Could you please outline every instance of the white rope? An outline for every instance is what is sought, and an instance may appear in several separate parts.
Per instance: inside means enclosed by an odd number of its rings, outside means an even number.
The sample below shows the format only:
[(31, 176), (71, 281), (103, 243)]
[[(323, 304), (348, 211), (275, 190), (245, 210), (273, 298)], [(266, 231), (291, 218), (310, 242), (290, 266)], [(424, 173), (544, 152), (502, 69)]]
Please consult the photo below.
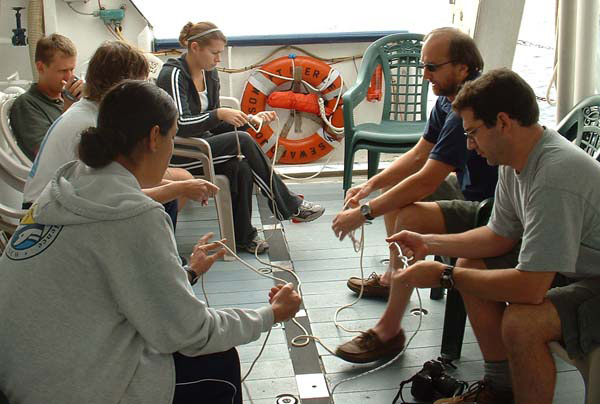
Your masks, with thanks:
[(330, 155), (327, 160), (316, 173), (306, 177), (296, 177), (290, 176), (280, 172), (279, 175), (284, 178), (291, 180), (302, 181), (307, 181), (315, 178), (319, 176), (329, 164), (333, 156), (333, 153), (330, 153)]
[[(413, 334), (406, 343), (400, 353), (399, 353), (393, 358), (387, 362), (380, 366), (368, 371), (349, 378), (342, 380), (334, 385), (331, 391), (332, 396), (338, 386), (344, 383), (355, 380), (361, 377), (371, 374), (388, 367), (392, 364), (403, 355), (412, 341), (420, 330), (422, 323), (422, 314), (419, 317), (419, 322), (417, 328)], [(398, 249), (400, 259), (403, 265), (403, 270), (407, 269), (409, 265), (409, 261), (410, 261), (415, 257), (408, 257), (404, 256), (400, 247), (397, 243), (394, 243)], [(422, 302), (419, 290), (415, 287), (419, 303), (419, 307), (422, 313)], [(361, 293), (364, 286), (364, 283), (361, 287)]]
[(210, 379), (195, 380), (197, 381), (188, 382), (184, 382), (176, 383), (176, 386), (182, 386), (195, 384), (207, 382), (218, 382), (226, 384), (233, 388), (233, 393), (232, 398), (231, 400), (232, 404), (235, 402), (235, 398), (237, 394), (237, 387), (232, 383), (226, 380), (208, 378)]
[[(290, 319), (295, 325), (299, 327), (302, 333), (291, 340), (291, 345), (295, 347), (304, 347), (310, 344), (311, 341), (318, 343), (328, 352), (334, 356), (337, 356), (334, 350), (325, 345), (320, 338), (309, 333), (305, 327), (294, 318)], [(337, 387), (342, 384), (373, 373), (389, 366), (404, 354), (409, 345), (421, 328), (422, 316), (419, 316), (419, 323), (417, 329), (405, 345), (400, 353), (383, 365), (371, 370), (341, 381), (334, 385), (331, 391), (332, 396)], [(293, 276), (297, 283), (297, 292), (303, 301), (302, 283), (299, 277), (293, 270), (261, 260), (258, 256), (258, 251), (262, 243), (268, 242), (268, 238), (258, 243), (255, 253), (255, 257), (261, 264), (284, 271)], [(216, 241), (245, 266), (259, 275), (282, 283), (287, 284), (286, 280), (277, 277), (266, 273), (256, 268), (242, 259), (223, 243), (219, 241)], [(355, 252), (360, 251), (360, 261), (361, 279), (364, 279), (364, 269), (363, 265), (364, 249), (364, 224), (361, 228), (360, 242), (357, 242), (353, 232), (349, 235), (352, 241)], [(281, 217), (273, 195), (273, 179), (275, 167), (274, 161), (271, 167), (269, 185), (271, 189), (267, 194), (271, 201), (275, 216), (278, 221), (273, 230), (269, 239), (274, 233), (280, 223)], [(338, 316), (341, 311), (356, 304), (362, 297), (364, 290), (364, 282), (361, 282), (361, 290), (357, 299), (350, 304), (341, 307), (337, 309), (334, 315), (334, 323), (336, 327), (351, 333), (360, 333), (361, 331), (348, 329), (338, 322)], [(262, 354), (266, 346), (271, 330), (269, 330), (260, 351), (252, 363), (246, 375), (242, 378), (242, 383), (248, 377), (254, 366)], [(398, 249), (400, 259), (403, 265), (403, 269), (408, 268), (408, 262), (414, 258), (409, 258), (403, 255), (401, 248), (397, 243), (394, 243)], [(420, 295), (417, 288), (418, 303), (422, 313), (422, 304)], [(274, 155), (273, 160), (277, 155), (277, 150), (279, 142), (277, 141), (275, 145)], [(278, 128), (274, 135), (278, 136), (279, 128), (279, 118), (276, 117)], [(241, 155), (241, 150), (239, 147), (239, 137), (238, 139), (238, 151)]]
[[(299, 182), (306, 181), (313, 179), (317, 177), (322, 173), (333, 157), (333, 153), (330, 153), (330, 155), (325, 163), (321, 167), (317, 172), (307, 177), (296, 177), (287, 175), (282, 173), (277, 173), (282, 177), (290, 180), (301, 181)], [(273, 134), (276, 140), (275, 143), (275, 147), (272, 160), (271, 159), (272, 166), (271, 178), (276, 164), (277, 154), (279, 146), (280, 124), (279, 117), (276, 115), (277, 129)], [(271, 202), (274, 204), (274, 201)]]

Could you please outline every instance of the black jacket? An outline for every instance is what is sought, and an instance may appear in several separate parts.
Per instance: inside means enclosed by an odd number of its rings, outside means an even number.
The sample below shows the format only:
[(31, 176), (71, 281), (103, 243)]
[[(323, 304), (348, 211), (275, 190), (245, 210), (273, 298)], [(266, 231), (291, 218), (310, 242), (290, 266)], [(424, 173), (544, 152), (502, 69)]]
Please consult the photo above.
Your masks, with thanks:
[(209, 104), (206, 112), (200, 113), (200, 99), (190, 73), (184, 54), (176, 59), (170, 58), (162, 67), (157, 80), (157, 85), (169, 93), (174, 100), (179, 114), (177, 122), (178, 126), (177, 136), (188, 137), (207, 137), (219, 126), (218, 132), (223, 132), (222, 123), (217, 117), (217, 110), (220, 106), (219, 96), (220, 84), (217, 69), (205, 72), (207, 93)]

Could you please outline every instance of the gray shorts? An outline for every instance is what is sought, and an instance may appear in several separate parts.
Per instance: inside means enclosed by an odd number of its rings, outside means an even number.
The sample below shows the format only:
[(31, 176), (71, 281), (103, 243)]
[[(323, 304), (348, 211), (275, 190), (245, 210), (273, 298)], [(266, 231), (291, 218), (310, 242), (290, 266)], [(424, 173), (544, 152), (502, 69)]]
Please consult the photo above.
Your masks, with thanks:
[(446, 178), (431, 195), (423, 199), (423, 201), (429, 201), (452, 200), (464, 200), (464, 197), (460, 188), (456, 174), (449, 174)]
[(600, 302), (600, 278), (580, 280), (569, 280), (559, 273), (556, 280), (568, 280), (562, 284), (572, 282), (568, 285), (553, 288), (548, 291), (546, 296), (552, 302), (558, 313), (561, 323), (562, 341), (570, 358), (580, 358), (590, 351), (591, 345), (600, 343), (600, 323), (598, 322), (597, 309)]
[[(447, 234), (457, 233), (461, 233), (486, 224), (489, 216), (489, 212), (482, 213), (483, 217), (478, 217), (480, 209), (480, 202), (463, 200), (456, 178), (454, 175), (448, 176), (446, 180), (431, 197), (438, 205), (443, 213)], [(485, 258), (483, 259), (488, 269), (494, 269), (515, 268), (518, 262), (518, 258), (520, 249), (520, 241), (512, 250), (501, 256)], [(458, 192), (461, 197), (453, 200), (446, 200), (446, 196), (454, 195)], [(453, 181), (451, 177), (455, 177)]]

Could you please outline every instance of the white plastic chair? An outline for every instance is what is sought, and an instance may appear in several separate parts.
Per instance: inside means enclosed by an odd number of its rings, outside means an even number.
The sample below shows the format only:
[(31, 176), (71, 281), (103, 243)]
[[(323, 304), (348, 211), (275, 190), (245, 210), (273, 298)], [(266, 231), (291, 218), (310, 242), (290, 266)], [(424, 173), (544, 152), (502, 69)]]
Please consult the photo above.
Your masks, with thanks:
[[(215, 201), (217, 212), (221, 237), (227, 239), (226, 245), (236, 254), (236, 248), (230, 188), (230, 184), (228, 178), (224, 175), (215, 175), (212, 154), (209, 144), (205, 140), (198, 138), (187, 138), (175, 137), (175, 148), (173, 155), (191, 158), (198, 160), (202, 163), (204, 175), (201, 177), (207, 180), (218, 186), (220, 190), (215, 197)], [(240, 101), (236, 97), (220, 96), (220, 103), (237, 109), (241, 109)], [(228, 252), (224, 259), (228, 261), (236, 259)], [(179, 146), (191, 146), (195, 148), (195, 151), (176, 147)]]
[(585, 404), (596, 404), (600, 403), (600, 345), (595, 345), (590, 352), (584, 359), (572, 360), (568, 355), (564, 347), (558, 342), (549, 342), (550, 350), (564, 361), (576, 367), (580, 372), (585, 384)]
[[(23, 165), (13, 157), (4, 149), (0, 146), (0, 183), (4, 183), (18, 192), (22, 194), (25, 184), (29, 169)], [(0, 202), (0, 229), (11, 234), (15, 231), (17, 225), (13, 219), (19, 219), (25, 215), (26, 211), (21, 209), (8, 206)]]
[(18, 145), (15, 138), (10, 125), (10, 110), (15, 100), (16, 96), (9, 96), (0, 104), (0, 134), (10, 150), (16, 157), (20, 163), (27, 167), (31, 167), (32, 163), (31, 161), (24, 153)]
[[(204, 139), (198, 138), (188, 138), (176, 137), (173, 155), (194, 159), (201, 162), (204, 174), (202, 178), (218, 186), (220, 190), (215, 196), (215, 200), (221, 237), (227, 240), (225, 244), (235, 253), (236, 249), (230, 185), (228, 178), (224, 175), (215, 175), (211, 150), (209, 144)], [(224, 259), (229, 261), (236, 259), (228, 252)], [(188, 148), (176, 147), (178, 146), (184, 146)]]

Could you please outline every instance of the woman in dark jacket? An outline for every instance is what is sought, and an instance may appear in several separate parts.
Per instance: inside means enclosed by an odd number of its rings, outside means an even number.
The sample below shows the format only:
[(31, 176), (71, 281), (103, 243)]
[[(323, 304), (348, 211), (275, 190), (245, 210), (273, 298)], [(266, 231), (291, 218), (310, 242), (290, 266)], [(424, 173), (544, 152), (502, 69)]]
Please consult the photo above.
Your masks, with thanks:
[[(271, 181), (271, 163), (259, 146), (244, 129), (250, 118), (240, 110), (220, 107), (219, 96), (220, 87), (218, 74), (215, 68), (220, 61), (220, 56), (226, 44), (226, 39), (222, 32), (211, 22), (188, 23), (183, 27), (179, 38), (181, 45), (187, 48), (187, 53), (176, 59), (169, 59), (163, 67), (159, 75), (157, 84), (171, 95), (175, 101), (179, 114), (177, 135), (184, 137), (200, 137), (206, 140), (210, 145), (216, 173), (226, 175), (229, 179), (231, 186), (236, 243), (238, 248), (251, 252), (263, 253), (269, 246), (258, 238), (256, 229), (251, 225), (251, 211), (253, 182), (257, 184), (265, 195), (276, 204), (276, 209), (270, 204), (272, 211), (278, 214), (280, 220), (293, 218), (298, 221), (308, 222), (316, 219), (323, 214), (324, 208), (317, 204), (306, 201), (290, 191), (277, 174), (273, 175)], [(267, 123), (275, 119), (275, 112), (262, 112), (251, 118), (253, 124)], [(184, 159), (175, 161), (190, 171), (200, 166), (199, 162)], [(238, 158), (241, 152), (244, 158)], [(235, 132), (236, 126), (240, 131)]]

